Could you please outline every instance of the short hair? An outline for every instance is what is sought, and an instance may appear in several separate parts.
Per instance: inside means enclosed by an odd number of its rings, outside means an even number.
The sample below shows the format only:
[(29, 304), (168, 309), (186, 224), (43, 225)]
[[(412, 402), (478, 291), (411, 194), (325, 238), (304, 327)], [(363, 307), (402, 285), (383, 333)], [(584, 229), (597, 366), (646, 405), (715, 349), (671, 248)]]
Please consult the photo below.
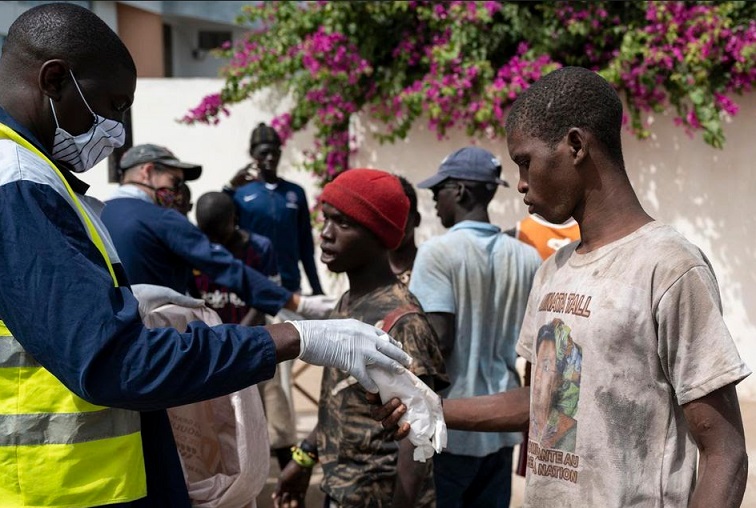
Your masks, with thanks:
[(419, 215), (418, 206), (418, 201), (416, 192), (414, 188), (410, 182), (404, 177), (399, 175), (395, 175), (399, 180), (402, 186), (402, 188), (410, 203), (409, 214)]
[(599, 140), (614, 161), (624, 167), (621, 144), (621, 133), (623, 110), (622, 103), (616, 91), (607, 81), (595, 72), (579, 67), (563, 67), (548, 74), (537, 81), (524, 91), (515, 101), (507, 117), (505, 127), (506, 133), (519, 132), (541, 139), (553, 149), (567, 134), (570, 128), (577, 127), (589, 132)]
[(128, 50), (116, 33), (100, 18), (88, 9), (71, 3), (50, 3), (34, 7), (21, 14), (10, 27), (2, 51), (3, 55), (12, 53), (41, 62), (58, 58), (67, 60), (75, 70), (98, 68), (109, 70), (122, 66), (136, 74), (136, 67)]
[(232, 198), (228, 194), (221, 192), (209, 192), (204, 194), (197, 200), (195, 214), (198, 226), (203, 231), (213, 231), (225, 225), (228, 221), (236, 212), (235, 205)]

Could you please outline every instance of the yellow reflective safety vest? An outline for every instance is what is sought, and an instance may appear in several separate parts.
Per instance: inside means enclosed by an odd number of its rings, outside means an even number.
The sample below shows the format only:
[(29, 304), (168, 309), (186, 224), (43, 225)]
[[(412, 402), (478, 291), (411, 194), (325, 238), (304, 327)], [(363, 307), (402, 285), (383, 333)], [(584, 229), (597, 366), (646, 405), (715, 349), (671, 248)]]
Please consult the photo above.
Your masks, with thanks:
[[(133, 501), (146, 496), (146, 478), (138, 412), (94, 405), (78, 397), (26, 352), (4, 323), (0, 320), (0, 508), (33, 507), (80, 508)], [(0, 124), (0, 139), (10, 140), (32, 152), (48, 164), (65, 186), (91, 239), (103, 256), (116, 287), (118, 282), (104, 244), (85, 209), (56, 166), (35, 147), (7, 126)]]

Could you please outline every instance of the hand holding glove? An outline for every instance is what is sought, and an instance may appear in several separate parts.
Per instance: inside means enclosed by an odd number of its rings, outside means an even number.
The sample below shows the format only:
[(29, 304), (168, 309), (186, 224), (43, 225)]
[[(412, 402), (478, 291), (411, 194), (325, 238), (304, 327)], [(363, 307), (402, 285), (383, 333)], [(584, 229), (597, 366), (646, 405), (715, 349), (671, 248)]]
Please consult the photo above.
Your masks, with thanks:
[(300, 337), (300, 360), (311, 364), (337, 368), (350, 374), (369, 392), (378, 393), (378, 387), (372, 378), (367, 366), (377, 366), (389, 372), (399, 373), (403, 372), (402, 365), (409, 367), (412, 359), (401, 348), (400, 344), (379, 329), (354, 319), (339, 319), (337, 320), (311, 321), (287, 321), (298, 330)]
[(299, 296), (299, 302), (297, 308), (296, 313), (307, 319), (327, 319), (337, 303), (337, 299), (324, 295), (315, 295), (311, 296)]
[(436, 453), (440, 453), (447, 443), (447, 431), (440, 397), (433, 390), (409, 370), (404, 369), (399, 373), (389, 372), (371, 366), (368, 371), (378, 386), (381, 400), (390, 400), (395, 397), (400, 399), (407, 409), (397, 422), (400, 426), (406, 422), (410, 425), (409, 440), (415, 447), (413, 457), (415, 461), (424, 462), (432, 457)]
[(139, 304), (139, 313), (142, 318), (151, 311), (166, 304), (173, 304), (185, 307), (194, 308), (203, 307), (205, 304), (204, 300), (196, 299), (186, 295), (181, 294), (170, 288), (151, 284), (136, 284), (131, 286), (132, 291)]

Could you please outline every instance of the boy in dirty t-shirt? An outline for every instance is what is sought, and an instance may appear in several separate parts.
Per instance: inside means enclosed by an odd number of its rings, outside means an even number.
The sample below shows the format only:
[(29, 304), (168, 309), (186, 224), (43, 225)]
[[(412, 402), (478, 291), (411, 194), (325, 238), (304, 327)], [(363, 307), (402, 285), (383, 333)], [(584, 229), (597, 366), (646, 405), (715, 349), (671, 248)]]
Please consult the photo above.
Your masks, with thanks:
[(547, 506), (559, 499), (558, 506), (676, 506), (687, 506), (696, 480), (697, 451), (682, 406), (743, 377), (750, 373), (740, 358), (722, 318), (717, 283), (706, 257), (670, 227), (652, 221), (629, 235), (585, 254), (576, 253), (577, 241), (548, 260), (536, 276), (517, 349), (519, 354), (533, 363), (527, 481), (527, 506)]
[[(531, 387), (488, 396), (444, 401), (444, 415), (448, 428), (484, 431), (517, 430), (529, 426), (526, 507), (740, 507), (748, 475), (744, 433), (735, 385), (751, 373), (741, 359), (724, 322), (717, 283), (712, 268), (701, 251), (668, 226), (656, 222), (643, 210), (626, 173), (621, 146), (622, 104), (615, 90), (599, 75), (585, 68), (567, 67), (548, 74), (525, 90), (511, 107), (506, 126), (508, 150), (520, 173), (518, 188), (530, 210), (550, 222), (562, 223), (572, 215), (580, 226), (581, 240), (562, 248), (542, 265), (535, 277), (516, 351), (532, 363)], [(396, 424), (404, 409), (396, 398), (375, 412), (386, 428)]]

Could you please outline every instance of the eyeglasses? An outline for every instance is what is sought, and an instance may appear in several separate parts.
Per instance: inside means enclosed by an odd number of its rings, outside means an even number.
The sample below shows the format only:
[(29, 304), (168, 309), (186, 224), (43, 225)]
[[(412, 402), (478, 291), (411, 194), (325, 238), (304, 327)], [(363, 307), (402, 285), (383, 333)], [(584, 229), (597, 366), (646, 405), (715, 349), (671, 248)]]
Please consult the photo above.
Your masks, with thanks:
[(433, 198), (436, 199), (441, 190), (448, 188), (458, 188), (460, 184), (450, 182), (445, 184), (434, 187), (431, 190), (433, 194)]

